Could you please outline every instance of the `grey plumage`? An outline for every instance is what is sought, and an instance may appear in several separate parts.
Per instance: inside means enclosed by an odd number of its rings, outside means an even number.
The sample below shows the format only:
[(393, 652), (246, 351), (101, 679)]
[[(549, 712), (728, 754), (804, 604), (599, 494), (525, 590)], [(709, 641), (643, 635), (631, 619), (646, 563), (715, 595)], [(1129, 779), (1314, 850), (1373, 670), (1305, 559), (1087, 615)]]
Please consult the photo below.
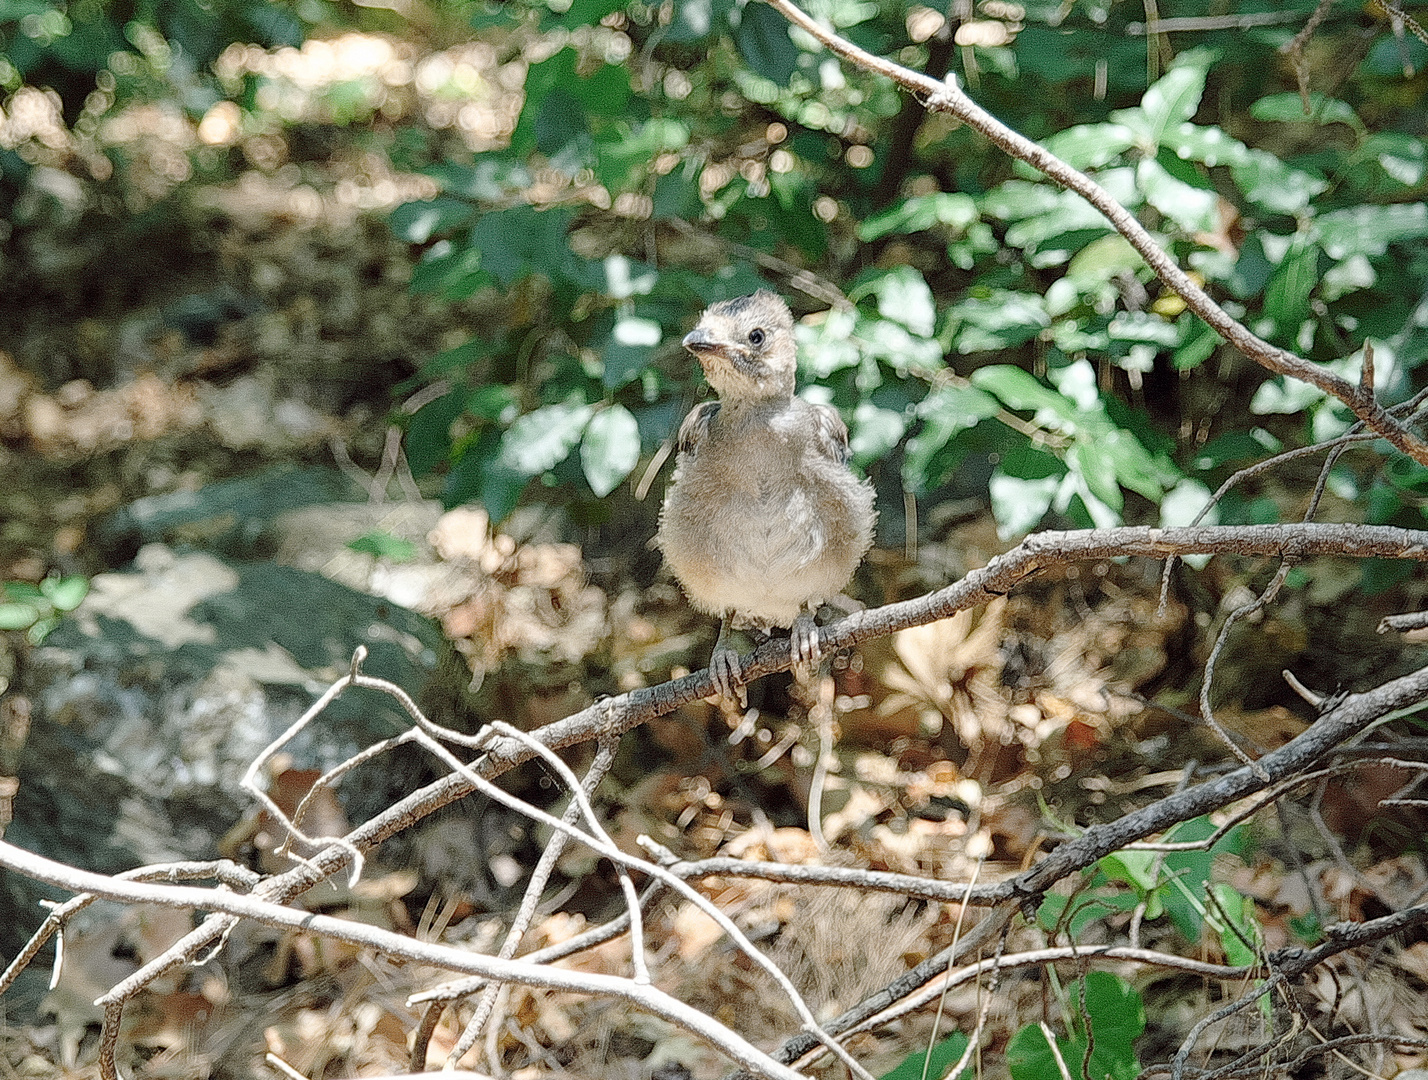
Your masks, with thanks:
[(698, 358), (720, 401), (696, 405), (680, 427), (675, 475), (664, 500), (656, 542), (693, 605), (724, 620), (710, 665), (721, 693), (731, 697), (739, 676), (739, 658), (725, 643), (728, 628), (790, 627), (795, 659), (807, 663), (818, 660), (817, 636), (811, 612), (844, 587), (871, 544), (875, 516), (872, 487), (849, 471), (848, 433), (836, 409), (794, 397), (796, 350), (791, 316), (784, 301), (770, 292), (764, 291), (711, 306), (683, 342)]

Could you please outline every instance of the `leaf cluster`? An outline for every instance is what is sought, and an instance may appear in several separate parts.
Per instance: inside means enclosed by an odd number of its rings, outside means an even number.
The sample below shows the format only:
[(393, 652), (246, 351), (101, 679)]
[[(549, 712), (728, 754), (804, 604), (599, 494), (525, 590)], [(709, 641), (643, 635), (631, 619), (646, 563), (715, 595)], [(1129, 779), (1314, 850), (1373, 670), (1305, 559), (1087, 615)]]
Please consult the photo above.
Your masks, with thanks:
[[(1235, 360), (1174, 294), (1163, 294), (1137, 254), (1086, 201), (989, 152), (981, 137), (898, 97), (885, 79), (845, 68), (760, 2), (696, 0), (660, 6), (620, 0), (524, 1), (486, 7), (475, 26), (507, 56), (531, 56), (524, 104), (506, 150), (429, 167), (443, 194), (398, 208), (392, 227), (423, 252), (413, 287), (450, 298), (498, 297), (500, 318), (428, 364), (422, 378), (448, 387), (410, 418), (408, 453), (417, 470), (443, 472), (447, 502), (480, 499), (499, 520), (535, 482), (587, 512), (665, 442), (699, 389), (676, 342), (702, 305), (767, 283), (800, 289), (803, 392), (845, 412), (857, 464), (922, 497), (966, 476), (989, 476), (992, 505), (1004, 534), (1032, 528), (1049, 513), (1076, 525), (1187, 519), (1230, 467), (1290, 439), (1338, 435), (1353, 418), (1315, 389), (1270, 378), (1249, 395), (1248, 412), (1276, 431), (1243, 431), (1244, 407), (1188, 454), (1171, 437), (1185, 422), (1146, 388), (1212, 379)], [(956, 29), (933, 10), (891, 3), (822, 0), (808, 9), (866, 48), (935, 71), (954, 60), (988, 106), (1106, 187), (1260, 335), (1312, 358), (1356, 372), (1364, 342), (1375, 345), (1379, 391), (1389, 402), (1407, 396), (1428, 341), (1416, 315), (1428, 282), (1425, 144), (1394, 99), (1402, 80), (1388, 27), (1367, 27), (1370, 44), (1334, 96), (1289, 90), (1291, 72), (1276, 50), (1298, 29), (1294, 21), (1201, 35), (1202, 44), (1174, 54), (1162, 38), (1134, 43), (1130, 10), (986, 3)], [(1373, 469), (1340, 482), (1355, 495), (1374, 487)], [(1319, 32), (1326, 42), (1351, 35), (1333, 23)]]

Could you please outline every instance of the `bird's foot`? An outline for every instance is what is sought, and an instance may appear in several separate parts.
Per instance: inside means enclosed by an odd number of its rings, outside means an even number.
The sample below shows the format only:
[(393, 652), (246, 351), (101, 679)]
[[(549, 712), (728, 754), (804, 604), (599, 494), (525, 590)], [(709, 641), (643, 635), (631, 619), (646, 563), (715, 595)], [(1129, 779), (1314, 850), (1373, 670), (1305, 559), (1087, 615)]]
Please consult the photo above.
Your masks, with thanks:
[(737, 650), (728, 643), (730, 632), (730, 621), (726, 618), (723, 622), (709, 662), (710, 673), (719, 697), (741, 708), (747, 708), (747, 690), (742, 678), (742, 659)]
[(817, 626), (811, 613), (805, 612), (799, 614), (790, 630), (790, 645), (794, 667), (811, 676), (823, 655)]

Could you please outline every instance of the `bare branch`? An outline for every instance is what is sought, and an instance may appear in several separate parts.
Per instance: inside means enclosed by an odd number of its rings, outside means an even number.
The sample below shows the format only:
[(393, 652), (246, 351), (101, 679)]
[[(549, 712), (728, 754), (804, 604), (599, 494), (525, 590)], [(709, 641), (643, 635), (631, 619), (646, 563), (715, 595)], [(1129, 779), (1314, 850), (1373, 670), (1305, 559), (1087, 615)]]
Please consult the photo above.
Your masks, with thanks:
[[(207, 910), (250, 919), (266, 925), (309, 932), (418, 963), (526, 985), (618, 998), (677, 1025), (703, 1039), (757, 1075), (784, 1080), (798, 1080), (798, 1074), (769, 1058), (723, 1025), (652, 986), (637, 984), (633, 980), (478, 954), (409, 937), (368, 924), (327, 916), (268, 902), (256, 897), (190, 887), (125, 881), (72, 868), (0, 841), (0, 866), (61, 888), (131, 903), (151, 903), (173, 908)], [(122, 1001), (112, 992), (99, 1000), (107, 1012)]]

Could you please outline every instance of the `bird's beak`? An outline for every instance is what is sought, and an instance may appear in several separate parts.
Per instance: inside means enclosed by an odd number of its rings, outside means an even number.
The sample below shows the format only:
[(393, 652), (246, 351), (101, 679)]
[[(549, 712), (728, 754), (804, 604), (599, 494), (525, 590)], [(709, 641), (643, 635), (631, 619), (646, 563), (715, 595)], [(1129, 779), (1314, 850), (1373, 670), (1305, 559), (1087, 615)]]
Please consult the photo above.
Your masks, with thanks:
[(684, 347), (697, 353), (717, 348), (721, 343), (702, 326), (697, 326), (683, 338)]
[(733, 362), (729, 343), (702, 325), (694, 328), (683, 340), (683, 345), (693, 353), (707, 374), (711, 366), (722, 367)]

